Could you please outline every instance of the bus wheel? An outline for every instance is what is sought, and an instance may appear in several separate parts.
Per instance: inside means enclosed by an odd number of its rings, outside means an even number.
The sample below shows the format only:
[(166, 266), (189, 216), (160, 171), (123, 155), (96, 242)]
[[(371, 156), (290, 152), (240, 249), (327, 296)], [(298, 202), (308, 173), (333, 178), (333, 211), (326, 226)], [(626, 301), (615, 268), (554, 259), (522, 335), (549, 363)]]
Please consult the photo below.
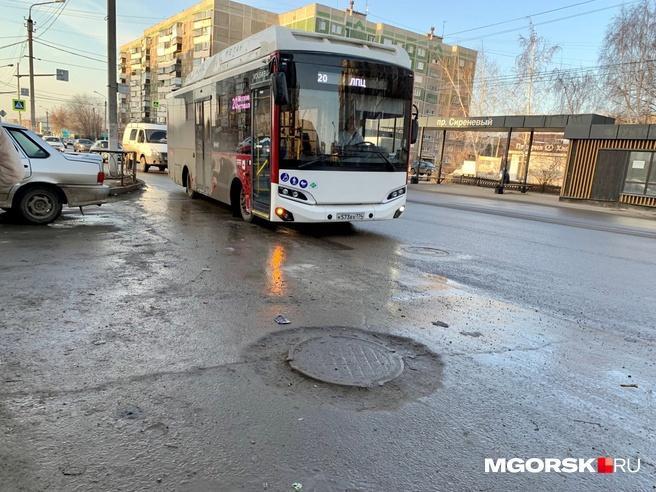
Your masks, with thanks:
[(193, 190), (191, 186), (191, 175), (187, 173), (185, 183), (185, 189), (186, 193), (191, 199), (195, 199), (199, 197), (198, 193)]
[(246, 222), (252, 222), (253, 218), (252, 211), (248, 209), (247, 204), (247, 197), (243, 187), (243, 185), (240, 189), (239, 200), (240, 212), (242, 219)]

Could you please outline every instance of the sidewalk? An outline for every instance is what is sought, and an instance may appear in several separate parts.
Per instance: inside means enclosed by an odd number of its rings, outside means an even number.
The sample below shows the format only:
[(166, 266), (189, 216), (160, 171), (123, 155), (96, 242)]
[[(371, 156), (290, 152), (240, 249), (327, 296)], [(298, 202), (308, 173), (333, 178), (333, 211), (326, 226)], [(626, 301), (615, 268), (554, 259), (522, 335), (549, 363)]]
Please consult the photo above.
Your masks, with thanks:
[(546, 194), (532, 192), (522, 193), (518, 191), (506, 191), (502, 194), (495, 194), (493, 188), (447, 183), (438, 184), (430, 183), (408, 184), (409, 190), (480, 199), (492, 200), (501, 203), (515, 202), (557, 208), (582, 210), (608, 214), (646, 219), (656, 219), (656, 210), (646, 209), (621, 205), (622, 206), (608, 206), (596, 205), (583, 202), (579, 203), (564, 201), (560, 201), (558, 195)]
[(116, 196), (132, 192), (141, 189), (145, 187), (145, 181), (138, 179), (133, 183), (127, 183), (125, 179), (123, 186), (120, 179), (106, 179), (105, 182), (110, 188), (110, 197)]

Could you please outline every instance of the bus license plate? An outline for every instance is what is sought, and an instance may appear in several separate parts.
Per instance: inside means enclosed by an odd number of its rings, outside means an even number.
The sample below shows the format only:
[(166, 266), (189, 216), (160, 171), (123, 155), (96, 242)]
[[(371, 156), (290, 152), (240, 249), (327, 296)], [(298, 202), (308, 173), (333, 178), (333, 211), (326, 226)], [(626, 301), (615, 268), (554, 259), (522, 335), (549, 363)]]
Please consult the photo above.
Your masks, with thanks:
[(348, 220), (346, 221), (355, 220), (364, 220), (364, 212), (352, 212), (350, 213), (337, 213), (336, 216), (337, 220)]

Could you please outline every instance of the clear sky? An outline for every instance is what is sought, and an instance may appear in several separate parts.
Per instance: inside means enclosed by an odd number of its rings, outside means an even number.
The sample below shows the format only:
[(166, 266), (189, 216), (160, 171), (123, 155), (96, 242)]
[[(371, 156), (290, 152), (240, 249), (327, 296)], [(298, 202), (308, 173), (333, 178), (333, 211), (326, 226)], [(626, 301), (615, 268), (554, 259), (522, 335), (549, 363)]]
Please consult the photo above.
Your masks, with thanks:
[[(479, 50), (483, 49), (506, 70), (510, 70), (518, 51), (517, 37), (525, 32), (530, 18), (541, 36), (562, 47), (556, 62), (565, 68), (596, 65), (598, 51), (608, 23), (623, 5), (632, 5), (637, 1), (601, 0), (555, 0), (545, 1), (507, 0), (463, 0), (440, 2), (433, 0), (356, 0), (356, 10), (368, 10), (370, 20), (392, 24), (420, 32), (427, 32), (434, 25), (438, 34), (445, 33), (445, 42), (459, 44)], [(71, 82), (59, 82), (49, 77), (36, 78), (37, 115), (43, 114), (45, 110), (59, 105), (71, 95), (77, 93), (89, 93), (97, 97), (100, 111), (105, 100), (92, 92), (105, 93), (107, 75), (105, 70), (106, 48), (105, 0), (67, 0), (61, 15), (55, 15), (62, 7), (57, 4), (33, 8), (37, 41), (34, 46), (35, 73), (54, 73), (56, 68), (69, 69)], [(118, 18), (117, 27), (118, 45), (137, 37), (149, 26), (194, 4), (194, 0), (117, 0)], [(32, 0), (0, 0), (0, 47), (24, 40), (26, 35), (24, 19)], [(13, 63), (14, 67), (0, 67), (0, 92), (16, 90), (16, 62), (21, 60), (20, 73), (27, 73), (27, 57), (19, 58), (28, 51), (25, 44), (0, 49), (0, 66)], [(246, 4), (280, 13), (312, 2), (302, 0), (242, 0)], [(0, 108), (10, 113), (12, 95), (0, 94)], [(346, 8), (348, 0), (319, 2), (335, 7)], [(21, 86), (28, 87), (28, 78), (21, 78)], [(56, 45), (60, 50), (41, 43)], [(535, 15), (550, 10), (554, 12)], [(476, 28), (497, 24), (483, 29)]]

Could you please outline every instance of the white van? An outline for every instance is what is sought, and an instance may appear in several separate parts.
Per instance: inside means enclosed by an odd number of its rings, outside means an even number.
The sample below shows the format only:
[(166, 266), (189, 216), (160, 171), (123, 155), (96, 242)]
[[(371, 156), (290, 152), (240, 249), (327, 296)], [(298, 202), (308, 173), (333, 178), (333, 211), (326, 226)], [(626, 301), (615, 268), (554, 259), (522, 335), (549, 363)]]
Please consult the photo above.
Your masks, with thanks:
[(168, 168), (167, 149), (167, 129), (165, 125), (150, 123), (129, 123), (125, 129), (122, 142), (123, 150), (136, 152), (136, 157), (139, 163), (139, 170), (143, 172), (148, 172), (150, 166), (158, 166), (161, 172)]

